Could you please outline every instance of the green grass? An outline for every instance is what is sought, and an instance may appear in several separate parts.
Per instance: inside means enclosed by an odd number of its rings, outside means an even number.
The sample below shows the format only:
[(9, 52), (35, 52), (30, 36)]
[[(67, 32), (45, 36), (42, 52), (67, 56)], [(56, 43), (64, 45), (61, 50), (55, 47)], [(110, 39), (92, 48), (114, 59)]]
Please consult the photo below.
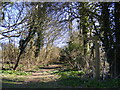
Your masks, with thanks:
[(66, 71), (57, 71), (59, 72), (56, 71), (55, 73), (61, 76), (62, 79), (75, 77), (82, 77), (85, 73), (82, 71), (77, 71), (70, 70)]
[(29, 72), (20, 71), (14, 70), (0, 70), (1, 73), (4, 74), (17, 75), (21, 75), (26, 76), (27, 75), (31, 75), (31, 73)]
[(87, 88), (120, 88), (120, 79), (109, 79), (102, 81), (104, 80), (99, 81), (91, 79), (76, 78), (65, 78), (67, 79), (62, 79), (60, 80), (60, 84), (64, 86), (80, 87)]
[(15, 84), (21, 84), (25, 79), (26, 78), (22, 78), (18, 77), (20, 78), (6, 78), (8, 79), (4, 78), (2, 79), (2, 83)]
[(34, 82), (30, 82), (26, 84), (21, 82), (23, 81), (19, 78), (18, 81), (14, 79), (13, 80), (9, 79), (3, 79), (3, 87), (6, 87), (6, 84), (8, 88), (10, 87), (15, 88), (13, 87), (17, 87), (19, 86), (21, 88), (25, 87), (30, 88), (64, 88), (68, 87), (75, 88), (79, 87), (84, 88), (120, 88), (120, 79), (109, 79), (102, 81), (104, 80), (98, 81), (91, 79), (77, 78), (73, 78), (74, 77), (70, 78), (62, 79), (56, 81), (48, 82), (36, 82), (38, 83)]
[(98, 81), (94, 79), (86, 78), (82, 77), (86, 74), (82, 71), (76, 71), (68, 70), (66, 71), (56, 71), (55, 73), (61, 76), (60, 80), (59, 81), (60, 85), (65, 86), (77, 87), (81, 86), (79, 87), (92, 88), (115, 88), (113, 87), (117, 88), (115, 87), (120, 87), (120, 79), (112, 79), (100, 80)]
[[(84, 88), (120, 88), (120, 79), (112, 79), (100, 80), (98, 81), (93, 79), (87, 78), (86, 78), (79, 76), (79, 74), (84, 75), (84, 72), (82, 71), (71, 71), (73, 70), (65, 71), (52, 71), (48, 73), (53, 73), (57, 74), (61, 76), (61, 78), (58, 78), (56, 81), (52, 80), (54, 81), (50, 81), (46, 82), (42, 81), (35, 83), (37, 82), (32, 82), (26, 83), (28, 84), (23, 83), (25, 79), (26, 72), (24, 72), (24, 74), (19, 71), (13, 71), (7, 70), (9, 71), (1, 71), (5, 73), (4, 74), (6, 73), (8, 76), (3, 78), (3, 87), (6, 87), (6, 84), (8, 88), (11, 87), (18, 87), (23, 88), (21, 87), (34, 88), (48, 88), (46, 87), (53, 88), (63, 88), (70, 87), (75, 88), (79, 87)], [(16, 76), (10, 77), (9, 76), (12, 76), (12, 75), (13, 75), (22, 75), (24, 76), (25, 77), (14, 77)]]
[[(71, 70), (61, 71), (57, 70), (53, 71), (48, 71), (48, 73), (52, 73), (55, 74), (60, 75), (60, 78), (59, 78), (55, 80), (46, 82), (42, 81), (35, 83), (37, 82), (32, 82), (26, 83), (28, 84), (23, 83), (26, 78), (24, 78), (28, 76), (25, 75), (30, 75), (31, 73), (20, 71), (4, 70), (0, 70), (0, 72), (1, 72), (5, 75), (7, 76), (3, 78), (3, 87), (6, 87), (7, 84), (7, 87), (18, 87), (23, 88), (21, 87), (36, 88), (44, 88), (48, 87), (53, 88), (63, 88), (70, 87), (77, 88), (75, 87), (88, 88), (120, 88), (120, 79), (110, 79), (102, 80), (98, 80), (87, 78), (82, 77), (83, 74), (83, 77), (85, 73), (82, 71), (75, 71)], [(19, 75), (24, 77), (16, 77), (16, 76), (20, 76)]]

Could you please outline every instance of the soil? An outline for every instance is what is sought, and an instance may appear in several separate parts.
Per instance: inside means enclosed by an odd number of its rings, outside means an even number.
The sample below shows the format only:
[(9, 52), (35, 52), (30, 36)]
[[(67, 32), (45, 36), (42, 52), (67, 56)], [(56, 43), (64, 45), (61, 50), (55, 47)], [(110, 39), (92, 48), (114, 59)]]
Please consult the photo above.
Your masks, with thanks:
[(52, 65), (50, 65), (45, 67), (41, 67), (43, 68), (38, 71), (32, 73), (32, 75), (26, 77), (26, 80), (24, 81), (25, 83), (34, 82), (43, 82), (54, 81), (59, 78), (59, 76), (51, 72), (54, 71), (55, 71), (62, 67), (62, 65), (56, 64)]

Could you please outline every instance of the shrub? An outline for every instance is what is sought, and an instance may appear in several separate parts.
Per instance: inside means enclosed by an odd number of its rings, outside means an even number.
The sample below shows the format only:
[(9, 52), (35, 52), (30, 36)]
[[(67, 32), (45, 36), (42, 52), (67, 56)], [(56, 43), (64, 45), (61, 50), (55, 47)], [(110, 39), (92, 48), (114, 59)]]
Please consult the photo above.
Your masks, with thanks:
[(67, 46), (69, 47), (67, 47), (61, 51), (61, 60), (66, 62), (69, 63), (69, 66), (75, 69), (79, 70), (83, 68), (84, 68), (85, 64), (84, 56), (82, 55), (83, 49), (84, 48), (77, 43), (73, 42), (72, 42)]

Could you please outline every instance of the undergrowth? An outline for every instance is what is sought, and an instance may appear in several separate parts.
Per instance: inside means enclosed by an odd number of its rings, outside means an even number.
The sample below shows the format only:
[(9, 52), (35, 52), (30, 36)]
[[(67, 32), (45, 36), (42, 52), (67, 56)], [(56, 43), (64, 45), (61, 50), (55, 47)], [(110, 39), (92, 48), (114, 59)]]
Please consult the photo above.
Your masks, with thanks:
[(92, 79), (79, 78), (75, 77), (69, 78), (71, 77), (67, 78), (62, 79), (62, 77), (60, 80), (60, 84), (64, 86), (78, 87), (85, 88), (120, 88), (120, 79), (113, 79), (99, 80), (99, 81)]
[(29, 72), (20, 71), (14, 70), (0, 70), (1, 73), (4, 74), (17, 75), (21, 75), (26, 76), (27, 75), (31, 75), (31, 73)]
[(79, 77), (83, 77), (84, 74), (86, 74), (82, 71), (77, 71), (69, 70), (67, 71), (62, 71), (54, 72), (59, 75), (60, 75), (62, 79), (66, 78)]
[(55, 73), (61, 76), (59, 80), (59, 84), (63, 85), (64, 86), (78, 87), (89, 88), (120, 88), (120, 79), (111, 79), (101, 80), (97, 80), (90, 78), (84, 78), (85, 73), (82, 71), (75, 71), (70, 70), (66, 71), (56, 71)]

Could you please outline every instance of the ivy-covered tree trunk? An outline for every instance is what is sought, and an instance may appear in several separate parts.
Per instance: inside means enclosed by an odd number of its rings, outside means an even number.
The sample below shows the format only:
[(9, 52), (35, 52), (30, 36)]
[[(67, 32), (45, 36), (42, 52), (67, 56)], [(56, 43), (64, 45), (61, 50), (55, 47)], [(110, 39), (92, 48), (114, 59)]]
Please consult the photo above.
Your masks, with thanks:
[[(110, 71), (111, 77), (115, 77), (114, 78), (119, 76), (120, 74), (120, 55), (119, 57), (120, 53), (120, 29), (119, 31), (120, 27), (120, 4), (117, 2), (115, 3), (102, 3), (102, 13), (101, 28), (102, 33), (103, 31), (103, 35), (104, 41), (103, 39), (103, 44), (105, 48), (105, 52), (107, 53), (107, 60), (109, 64), (110, 68)], [(114, 12), (113, 14), (112, 12), (110, 16), (110, 10), (109, 8), (110, 6), (109, 7), (110, 4), (115, 7), (114, 8), (113, 10)], [(114, 18), (112, 21), (110, 17)], [(114, 28), (109, 27), (112, 25)]]
[(104, 38), (104, 43), (103, 43), (105, 47), (105, 51), (107, 52), (109, 48), (110, 48), (108, 35), (110, 27), (109, 29), (109, 16), (108, 3), (102, 3), (102, 21), (103, 21), (101, 29), (102, 29)]
[[(41, 4), (43, 3), (38, 3), (38, 7), (37, 11), (36, 22), (38, 22), (37, 27), (36, 25), (37, 29), (36, 31), (37, 35), (36, 46), (35, 57), (38, 57), (40, 50), (43, 46), (44, 41), (43, 30), (43, 22), (45, 21), (46, 11), (46, 5), (48, 4), (45, 3)], [(43, 5), (43, 6), (42, 7), (42, 5)]]
[(103, 46), (105, 47), (105, 51), (107, 55), (107, 57), (106, 57), (108, 62), (110, 65), (109, 64), (110, 68), (110, 73), (112, 77), (113, 75), (113, 67), (114, 53), (113, 54), (114, 50), (114, 49), (111, 48), (112, 45), (110, 43), (110, 37), (109, 39), (110, 35), (109, 37), (110, 33), (110, 29), (111, 31), (110, 26), (110, 22), (109, 18), (110, 16), (109, 11), (108, 7), (109, 9), (109, 3), (105, 2), (100, 4), (102, 5), (102, 10), (101, 14), (102, 12), (101, 17), (101, 32), (103, 32)]
[[(34, 36), (36, 33), (37, 35), (36, 44), (35, 42), (36, 46), (35, 57), (37, 57), (40, 50), (43, 45), (43, 28), (42, 30), (43, 25), (42, 27), (43, 24), (46, 13), (45, 14), (46, 10), (46, 3), (43, 3), (43, 4), (39, 2), (40, 3), (36, 3), (36, 5), (35, 3), (36, 9), (32, 11), (34, 12), (31, 13), (33, 13), (32, 17), (31, 21), (32, 19), (32, 26), (31, 24), (30, 28), (28, 32), (29, 34), (28, 35), (22, 44), (20, 51), (20, 53), (18, 57), (17, 61), (13, 69), (13, 70), (17, 70), (16, 69), (18, 66), (20, 59), (21, 55), (23, 54), (26, 47), (29, 42)], [(37, 7), (38, 4), (38, 9)]]
[(80, 11), (79, 9), (80, 15), (80, 25), (81, 31), (79, 32), (82, 32), (83, 38), (83, 44), (84, 50), (83, 55), (87, 56), (86, 55), (87, 51), (87, 39), (86, 41), (87, 37), (87, 30), (88, 32), (87, 26), (88, 28), (87, 24), (87, 20), (88, 16), (86, 12), (84, 11), (86, 11), (87, 3), (82, 3), (84, 2), (80, 3), (81, 7)]

